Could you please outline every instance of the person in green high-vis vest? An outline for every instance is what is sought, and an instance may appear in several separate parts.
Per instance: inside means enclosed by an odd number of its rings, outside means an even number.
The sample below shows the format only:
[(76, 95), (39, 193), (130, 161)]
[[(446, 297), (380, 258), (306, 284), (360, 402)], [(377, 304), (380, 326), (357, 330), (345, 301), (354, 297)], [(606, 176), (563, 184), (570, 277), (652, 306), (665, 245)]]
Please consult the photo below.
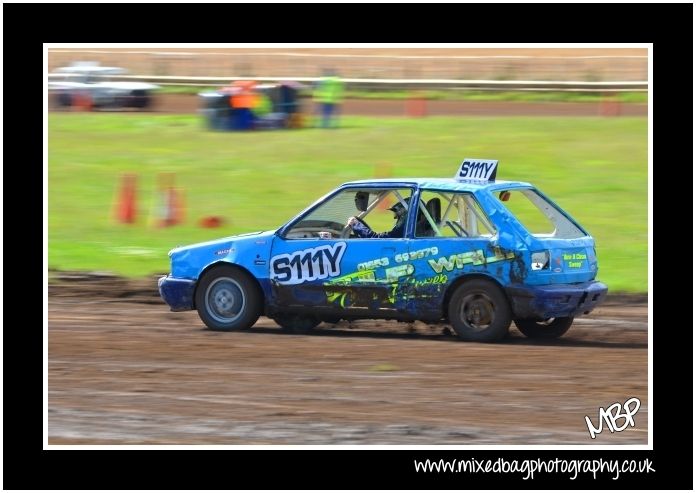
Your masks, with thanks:
[(321, 127), (324, 128), (336, 127), (338, 118), (339, 107), (342, 102), (344, 86), (342, 81), (335, 72), (325, 72), (325, 75), (319, 80), (314, 92), (314, 100), (320, 105), (321, 123)]

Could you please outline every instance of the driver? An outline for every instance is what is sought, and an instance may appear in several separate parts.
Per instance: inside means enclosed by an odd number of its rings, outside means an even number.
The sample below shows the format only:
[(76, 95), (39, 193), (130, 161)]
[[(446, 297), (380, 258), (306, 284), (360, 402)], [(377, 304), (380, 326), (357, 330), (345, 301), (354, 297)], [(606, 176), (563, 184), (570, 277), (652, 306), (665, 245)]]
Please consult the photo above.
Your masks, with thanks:
[[(404, 235), (408, 209), (400, 202), (398, 202), (388, 209), (394, 213), (394, 218), (396, 222), (392, 230), (386, 232), (378, 233), (373, 231), (354, 216), (349, 218), (346, 226), (351, 228), (356, 235), (361, 238), (402, 238)], [(407, 197), (403, 201), (408, 205), (411, 197)]]

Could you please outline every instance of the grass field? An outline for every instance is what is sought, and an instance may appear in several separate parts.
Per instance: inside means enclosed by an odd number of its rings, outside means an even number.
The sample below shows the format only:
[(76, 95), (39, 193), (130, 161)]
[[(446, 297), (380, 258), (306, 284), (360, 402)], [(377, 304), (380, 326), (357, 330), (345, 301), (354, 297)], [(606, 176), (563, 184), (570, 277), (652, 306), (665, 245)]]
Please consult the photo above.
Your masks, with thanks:
[[(111, 271), (128, 276), (142, 276), (169, 271), (167, 251), (175, 246), (248, 231), (276, 228), (309, 204), (344, 181), (369, 178), (391, 167), (391, 176), (451, 176), (464, 156), (500, 159), (498, 178), (532, 182), (572, 214), (596, 239), (600, 269), (598, 278), (606, 282), (612, 291), (647, 292), (648, 224), (647, 118), (536, 118), (532, 117), (494, 118), (432, 117), (423, 119), (346, 117), (337, 130), (312, 129), (242, 133), (208, 132), (197, 115), (179, 115), (51, 113), (48, 118), (48, 263), (50, 269)], [(187, 208), (185, 225), (158, 229), (151, 223), (158, 205), (156, 184), (157, 174), (175, 172), (177, 185), (184, 189)], [(122, 226), (113, 220), (114, 202), (122, 173), (138, 174), (138, 223)], [(202, 216), (221, 215), (229, 222), (220, 229), (202, 229), (195, 224)]]

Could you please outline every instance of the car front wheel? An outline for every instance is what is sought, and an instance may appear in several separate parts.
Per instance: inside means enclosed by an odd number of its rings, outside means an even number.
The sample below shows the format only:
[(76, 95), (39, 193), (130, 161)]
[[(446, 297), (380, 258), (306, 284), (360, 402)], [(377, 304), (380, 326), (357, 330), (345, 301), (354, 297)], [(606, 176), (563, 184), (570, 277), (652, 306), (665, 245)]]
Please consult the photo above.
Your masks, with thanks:
[(210, 329), (219, 331), (242, 330), (251, 328), (261, 315), (262, 307), (262, 296), (255, 282), (245, 273), (233, 266), (226, 265), (214, 268), (206, 273), (201, 279), (195, 295), (196, 308), (201, 319)]
[(550, 319), (543, 321), (538, 321), (526, 319), (519, 319), (515, 320), (515, 325), (526, 337), (534, 339), (550, 339), (559, 338), (567, 332), (573, 323), (574, 317), (559, 317)]
[(508, 332), (511, 322), (511, 311), (506, 297), (503, 291), (493, 282), (482, 279), (472, 279), (461, 284), (454, 292), (450, 300), (448, 308), (448, 315), (450, 323), (460, 339), (479, 342), (494, 342), (503, 338)]

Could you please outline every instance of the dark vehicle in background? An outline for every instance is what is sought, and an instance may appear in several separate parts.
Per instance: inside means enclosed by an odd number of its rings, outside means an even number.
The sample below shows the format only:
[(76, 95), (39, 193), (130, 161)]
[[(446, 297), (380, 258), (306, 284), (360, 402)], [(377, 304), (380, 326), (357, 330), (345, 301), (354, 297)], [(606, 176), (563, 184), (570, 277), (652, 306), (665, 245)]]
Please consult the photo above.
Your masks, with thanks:
[(200, 111), (204, 118), (206, 126), (212, 130), (239, 130), (248, 129), (240, 117), (241, 110), (246, 108), (236, 108), (234, 98), (243, 94), (251, 95), (253, 120), (250, 128), (259, 129), (297, 128), (302, 126), (301, 119), (301, 102), (302, 90), (306, 87), (301, 84), (293, 81), (285, 81), (275, 84), (269, 84), (257, 85), (250, 81), (237, 81), (229, 86), (213, 91), (207, 91), (199, 93), (201, 104)]
[(117, 67), (111, 67), (101, 66), (94, 62), (77, 62), (72, 65), (55, 69), (52, 79), (59, 78), (63, 80), (52, 80), (48, 85), (52, 102), (55, 106), (64, 108), (81, 107), (88, 109), (124, 108), (147, 109), (153, 105), (153, 94), (160, 86), (144, 82), (132, 81), (112, 81), (109, 77), (125, 74), (127, 70)]

